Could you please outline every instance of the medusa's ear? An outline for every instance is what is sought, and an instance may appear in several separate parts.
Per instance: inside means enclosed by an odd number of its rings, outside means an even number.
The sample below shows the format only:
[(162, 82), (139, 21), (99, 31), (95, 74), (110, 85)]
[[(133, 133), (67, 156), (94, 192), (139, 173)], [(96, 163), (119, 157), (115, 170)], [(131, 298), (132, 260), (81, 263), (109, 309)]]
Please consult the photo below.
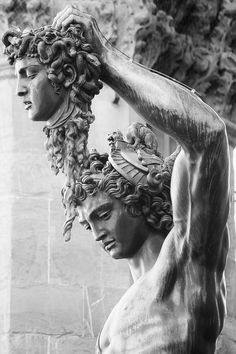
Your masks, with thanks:
[(71, 86), (74, 82), (76, 79), (77, 75), (76, 70), (74, 66), (70, 64), (65, 64), (63, 67), (63, 72), (65, 76), (65, 79), (64, 84), (65, 88), (67, 88)]

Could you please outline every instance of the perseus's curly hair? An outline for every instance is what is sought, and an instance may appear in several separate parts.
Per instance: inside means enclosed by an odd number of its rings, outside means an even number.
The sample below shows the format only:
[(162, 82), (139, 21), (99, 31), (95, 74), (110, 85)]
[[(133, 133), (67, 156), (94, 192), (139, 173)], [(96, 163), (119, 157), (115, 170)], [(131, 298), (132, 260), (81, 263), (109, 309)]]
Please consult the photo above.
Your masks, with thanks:
[(125, 209), (129, 215), (136, 217), (143, 215), (150, 227), (166, 236), (173, 226), (172, 209), (170, 194), (170, 183), (173, 164), (179, 150), (175, 155), (163, 161), (163, 166), (155, 175), (155, 184), (151, 182), (145, 185), (138, 184), (134, 185), (127, 180), (118, 172), (114, 168), (107, 160), (107, 156), (94, 153), (90, 155), (90, 168), (82, 173), (79, 182), (76, 183), (75, 197), (74, 201), (77, 206), (81, 204), (88, 196), (95, 196), (98, 191), (106, 192), (109, 196), (117, 199), (121, 201)]

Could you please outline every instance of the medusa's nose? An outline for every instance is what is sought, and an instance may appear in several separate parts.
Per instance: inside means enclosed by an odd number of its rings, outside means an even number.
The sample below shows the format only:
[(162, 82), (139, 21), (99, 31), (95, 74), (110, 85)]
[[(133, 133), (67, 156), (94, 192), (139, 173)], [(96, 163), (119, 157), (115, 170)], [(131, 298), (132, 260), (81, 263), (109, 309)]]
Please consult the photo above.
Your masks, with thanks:
[(17, 81), (16, 92), (17, 95), (21, 97), (25, 96), (28, 92), (27, 83), (26, 79), (19, 78)]

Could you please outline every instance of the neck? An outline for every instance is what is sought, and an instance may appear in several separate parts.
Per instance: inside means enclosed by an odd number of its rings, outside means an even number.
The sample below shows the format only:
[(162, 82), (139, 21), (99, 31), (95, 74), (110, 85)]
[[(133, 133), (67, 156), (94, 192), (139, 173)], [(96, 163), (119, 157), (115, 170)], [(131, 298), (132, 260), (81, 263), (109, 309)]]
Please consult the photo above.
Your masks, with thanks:
[(132, 277), (134, 282), (139, 278), (149, 271), (153, 267), (156, 262), (158, 257), (164, 240), (162, 236), (158, 235), (154, 234), (156, 235), (152, 235), (146, 239), (142, 246), (139, 250), (133, 257), (128, 259), (128, 262)]
[(47, 122), (47, 128), (52, 129), (54, 129), (63, 126), (68, 120), (78, 116), (82, 112), (87, 112), (88, 108), (87, 105), (81, 103), (79, 108), (77, 107), (70, 97), (70, 92), (67, 92), (66, 96), (62, 103), (58, 109), (50, 118)]
[(58, 109), (50, 118), (46, 123), (48, 128), (50, 129), (54, 129), (59, 127), (64, 124), (70, 118), (72, 113), (74, 109), (73, 104), (72, 106), (70, 98), (68, 92), (65, 98), (62, 103)]

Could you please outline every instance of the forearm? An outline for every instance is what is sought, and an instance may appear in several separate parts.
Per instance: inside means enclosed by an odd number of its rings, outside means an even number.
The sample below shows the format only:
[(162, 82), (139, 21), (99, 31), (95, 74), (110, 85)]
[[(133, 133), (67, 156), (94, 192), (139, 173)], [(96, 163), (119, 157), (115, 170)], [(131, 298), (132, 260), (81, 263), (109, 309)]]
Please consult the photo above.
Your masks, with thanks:
[(122, 98), (128, 102), (136, 112), (142, 116), (149, 124), (165, 132), (177, 140), (182, 146), (188, 150), (195, 149), (193, 150), (205, 149), (207, 145), (214, 136), (222, 127), (223, 123), (214, 111), (192, 92), (183, 86), (158, 74), (153, 73), (133, 63), (111, 46), (107, 51), (103, 61), (103, 73), (102, 80), (118, 93)]
[(209, 144), (216, 141), (219, 132), (224, 131), (224, 124), (213, 110), (199, 99), (194, 93), (177, 83), (158, 74), (155, 74), (131, 62), (123, 55), (119, 51), (112, 47), (100, 31), (94, 18), (75, 7), (71, 6), (59, 13), (54, 20), (53, 24), (57, 29), (64, 28), (72, 23), (79, 23), (82, 27), (86, 38), (99, 58), (102, 64), (102, 75), (101, 79), (111, 87), (137, 111), (148, 123), (170, 135), (178, 141), (184, 149), (190, 151), (202, 151), (206, 149)]

